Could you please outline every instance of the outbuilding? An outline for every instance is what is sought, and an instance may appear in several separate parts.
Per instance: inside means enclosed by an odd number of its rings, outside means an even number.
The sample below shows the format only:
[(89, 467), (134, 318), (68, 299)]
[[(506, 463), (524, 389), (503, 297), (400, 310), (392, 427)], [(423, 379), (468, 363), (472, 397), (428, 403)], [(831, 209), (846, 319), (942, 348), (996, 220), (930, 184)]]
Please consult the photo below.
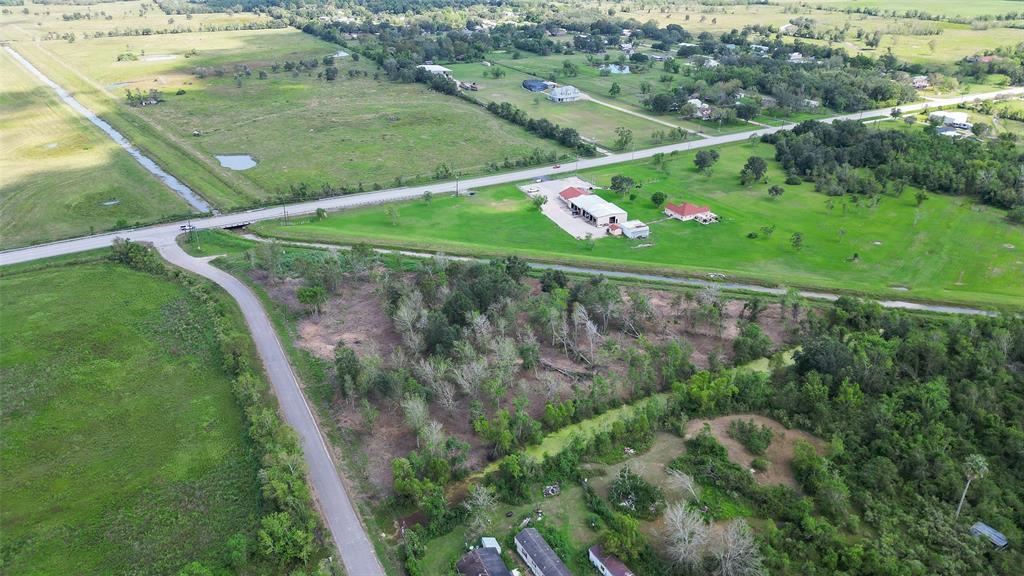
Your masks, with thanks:
[(974, 537), (982, 536), (989, 540), (997, 549), (1005, 548), (1008, 544), (1008, 540), (1006, 536), (1001, 533), (990, 526), (981, 522), (977, 522), (970, 527), (970, 532)]
[(621, 225), (622, 233), (626, 237), (631, 239), (646, 238), (650, 236), (650, 230), (648, 225), (639, 220), (630, 220), (625, 222)]
[(578, 216), (595, 226), (603, 227), (611, 224), (622, 223), (628, 219), (626, 211), (598, 196), (589, 194), (577, 196), (569, 200), (569, 206), (574, 216)]
[(517, 551), (529, 568), (534, 576), (572, 576), (568, 569), (536, 529), (532, 527), (527, 527), (519, 532), (514, 539)]
[(513, 576), (502, 560), (499, 552), (493, 548), (483, 547), (474, 549), (461, 557), (456, 564), (456, 570), (460, 576)]

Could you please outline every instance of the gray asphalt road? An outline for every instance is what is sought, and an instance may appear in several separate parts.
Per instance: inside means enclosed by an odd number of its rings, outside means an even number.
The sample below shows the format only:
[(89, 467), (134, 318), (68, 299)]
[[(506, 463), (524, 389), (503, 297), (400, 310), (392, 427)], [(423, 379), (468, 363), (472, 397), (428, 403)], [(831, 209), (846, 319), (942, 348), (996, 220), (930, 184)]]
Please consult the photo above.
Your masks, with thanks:
[(238, 302), (264, 365), (285, 420), (298, 434), (308, 467), (308, 475), (323, 518), (331, 533), (348, 574), (354, 576), (383, 576), (384, 572), (340, 477), (312, 411), (308, 404), (272, 324), (256, 295), (240, 280), (208, 263), (208, 259), (195, 258), (185, 253), (172, 239), (168, 242), (161, 243), (157, 247), (161, 255), (172, 264), (211, 280), (223, 288)]

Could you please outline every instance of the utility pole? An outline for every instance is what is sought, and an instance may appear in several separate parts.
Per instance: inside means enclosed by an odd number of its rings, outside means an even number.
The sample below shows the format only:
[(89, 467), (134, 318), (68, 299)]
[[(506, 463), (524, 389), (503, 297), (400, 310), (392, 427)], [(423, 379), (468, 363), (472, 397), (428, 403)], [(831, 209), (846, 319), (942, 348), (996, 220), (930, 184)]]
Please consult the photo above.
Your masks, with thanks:
[(460, 197), (460, 173), (456, 173), (456, 189), (455, 193), (456, 197)]

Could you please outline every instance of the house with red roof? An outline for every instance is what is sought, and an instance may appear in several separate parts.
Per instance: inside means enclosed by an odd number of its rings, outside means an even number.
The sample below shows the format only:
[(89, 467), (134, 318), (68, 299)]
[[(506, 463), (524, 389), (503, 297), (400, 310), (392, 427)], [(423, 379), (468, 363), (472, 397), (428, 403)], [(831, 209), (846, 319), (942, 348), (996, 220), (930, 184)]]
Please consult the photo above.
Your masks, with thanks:
[(708, 206), (700, 206), (684, 202), (680, 204), (667, 204), (664, 209), (664, 214), (668, 217), (682, 221), (696, 220), (702, 224), (709, 224), (718, 221), (718, 216), (712, 212)]
[(589, 192), (576, 187), (569, 187), (559, 192), (559, 198), (568, 205), (572, 199), (589, 194)]

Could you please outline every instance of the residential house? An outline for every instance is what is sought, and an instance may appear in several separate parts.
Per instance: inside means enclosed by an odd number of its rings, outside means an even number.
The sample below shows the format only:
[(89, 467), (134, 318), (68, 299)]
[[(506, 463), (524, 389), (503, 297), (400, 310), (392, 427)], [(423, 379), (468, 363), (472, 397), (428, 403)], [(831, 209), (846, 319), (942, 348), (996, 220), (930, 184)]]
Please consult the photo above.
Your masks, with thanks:
[(721, 64), (718, 60), (709, 57), (705, 57), (702, 65), (706, 68), (712, 68), (717, 67)]
[(554, 87), (548, 94), (548, 99), (554, 102), (574, 102), (584, 99), (584, 95), (576, 87), (569, 85), (568, 85)]
[(810, 108), (818, 108), (821, 106), (821, 102), (817, 100), (813, 99), (809, 99), (805, 98), (802, 102), (805, 107)]
[(474, 549), (461, 557), (456, 564), (456, 570), (460, 576), (513, 576), (502, 560), (499, 552), (493, 548), (482, 547)]
[(912, 86), (916, 89), (925, 89), (930, 87), (930, 83), (926, 75), (918, 75), (911, 78)]
[(595, 545), (589, 549), (589, 559), (596, 569), (604, 576), (634, 576), (633, 572), (617, 557), (604, 551), (601, 545)]
[(769, 46), (764, 45), (753, 44), (749, 46), (752, 52), (755, 53), (765, 55), (769, 52)]
[(627, 218), (627, 212), (616, 205), (597, 196), (588, 194), (574, 197), (568, 201), (572, 215), (580, 217), (594, 226), (603, 227), (612, 224), (625, 222)]
[(965, 130), (969, 130), (973, 128), (973, 124), (969, 120), (969, 114), (965, 112), (940, 111), (929, 114), (929, 120), (940, 122), (943, 125)]
[(687, 104), (692, 105), (694, 109), (693, 117), (707, 120), (711, 117), (712, 107), (697, 98), (692, 98), (687, 100)]
[(718, 216), (710, 211), (709, 207), (705, 206), (700, 206), (684, 202), (681, 204), (667, 204), (664, 210), (665, 215), (677, 220), (684, 221), (696, 220), (702, 224), (709, 224), (718, 221)]
[(514, 539), (517, 551), (529, 568), (534, 576), (572, 576), (568, 569), (535, 528), (527, 527), (519, 532)]

